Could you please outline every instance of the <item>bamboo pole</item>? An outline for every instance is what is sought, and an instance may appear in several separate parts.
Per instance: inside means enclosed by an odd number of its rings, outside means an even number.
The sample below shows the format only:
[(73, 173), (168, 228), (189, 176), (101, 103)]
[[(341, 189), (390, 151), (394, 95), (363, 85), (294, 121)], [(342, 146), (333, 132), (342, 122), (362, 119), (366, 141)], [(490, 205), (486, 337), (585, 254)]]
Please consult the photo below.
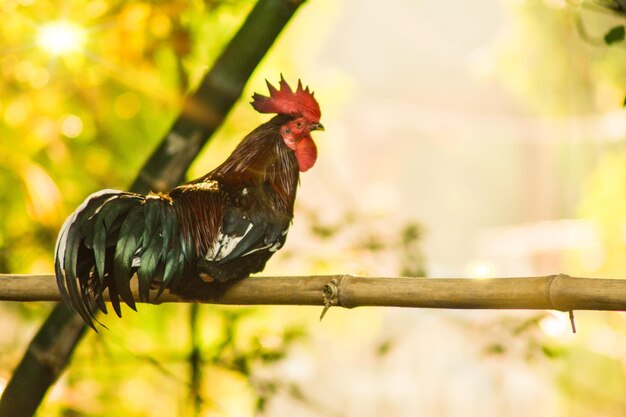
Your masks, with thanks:
[[(348, 275), (285, 277), (255, 277), (244, 279), (231, 285), (216, 297), (213, 292), (196, 290), (192, 299), (166, 292), (157, 299), (154, 293), (150, 303), (193, 302), (239, 305), (307, 305), (352, 307), (369, 306), (463, 309), (549, 309), (565, 311), (578, 310), (626, 310), (626, 280), (570, 277), (562, 274), (536, 277), (475, 279), (457, 278), (396, 278), (364, 277)], [(0, 301), (60, 301), (60, 295), (53, 275), (0, 275)], [(138, 294), (134, 288), (135, 298), (139, 303)]]

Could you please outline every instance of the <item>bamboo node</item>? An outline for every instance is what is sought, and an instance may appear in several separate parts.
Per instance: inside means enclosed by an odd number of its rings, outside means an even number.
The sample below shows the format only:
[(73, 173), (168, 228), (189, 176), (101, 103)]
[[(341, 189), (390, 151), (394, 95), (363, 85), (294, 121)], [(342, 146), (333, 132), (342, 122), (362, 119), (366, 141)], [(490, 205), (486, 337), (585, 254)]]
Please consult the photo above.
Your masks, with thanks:
[(549, 283), (547, 287), (547, 297), (552, 309), (562, 311), (569, 311), (570, 309), (563, 305), (560, 301), (560, 293), (558, 292), (554, 294), (553, 286), (556, 282), (558, 286), (561, 282), (560, 281), (568, 282), (566, 281), (572, 278), (572, 277), (566, 274), (560, 273), (550, 277)]
[(339, 301), (339, 283), (337, 279), (333, 278), (330, 282), (326, 283), (323, 288), (324, 306), (323, 310), (320, 316), (320, 321), (323, 319), (326, 313), (332, 305), (337, 305)]

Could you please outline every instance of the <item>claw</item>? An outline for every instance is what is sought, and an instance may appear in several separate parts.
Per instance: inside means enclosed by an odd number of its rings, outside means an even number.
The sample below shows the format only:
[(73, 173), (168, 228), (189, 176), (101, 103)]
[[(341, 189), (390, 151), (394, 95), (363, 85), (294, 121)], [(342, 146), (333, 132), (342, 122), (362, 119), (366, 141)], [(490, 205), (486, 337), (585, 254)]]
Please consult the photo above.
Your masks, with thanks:
[(209, 283), (214, 281), (214, 278), (209, 275), (205, 273), (199, 273), (199, 276), (202, 281), (206, 283)]

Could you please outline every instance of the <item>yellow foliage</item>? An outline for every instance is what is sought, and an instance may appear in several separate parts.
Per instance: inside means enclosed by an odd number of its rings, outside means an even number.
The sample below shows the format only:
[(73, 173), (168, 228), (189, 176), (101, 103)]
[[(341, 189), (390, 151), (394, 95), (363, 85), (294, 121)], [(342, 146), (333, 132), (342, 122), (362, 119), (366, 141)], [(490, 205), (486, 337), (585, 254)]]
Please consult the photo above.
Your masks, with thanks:
[(600, 233), (604, 256), (604, 261), (601, 268), (597, 272), (606, 276), (623, 277), (626, 269), (626, 150), (618, 150), (606, 154), (600, 161), (595, 171), (587, 180), (583, 187), (583, 193), (580, 205), (580, 214), (583, 218), (588, 219), (594, 223)]

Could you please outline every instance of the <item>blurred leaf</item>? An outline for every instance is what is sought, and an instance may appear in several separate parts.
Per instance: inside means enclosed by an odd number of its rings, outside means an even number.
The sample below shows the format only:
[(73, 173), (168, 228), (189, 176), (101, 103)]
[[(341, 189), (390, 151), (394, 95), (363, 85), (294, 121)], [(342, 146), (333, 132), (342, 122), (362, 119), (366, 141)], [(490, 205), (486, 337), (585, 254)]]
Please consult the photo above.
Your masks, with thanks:
[(623, 25), (619, 25), (615, 27), (614, 27), (607, 32), (604, 37), (604, 40), (607, 45), (613, 44), (614, 43), (623, 41), (626, 33)]
[(376, 348), (376, 352), (377, 356), (381, 357), (386, 355), (389, 353), (393, 346), (394, 342), (392, 339), (388, 339), (380, 343)]
[(487, 347), (485, 351), (485, 353), (489, 354), (490, 355), (499, 355), (503, 354), (507, 351), (506, 350), (505, 346), (499, 343), (495, 343), (497, 344), (492, 344)]
[(552, 345), (543, 345), (541, 348), (542, 353), (547, 357), (551, 359), (553, 359), (564, 356), (567, 352), (566, 349), (560, 346)]
[(422, 238), (422, 231), (420, 225), (412, 223), (405, 226), (402, 233), (403, 244), (408, 245)]
[(513, 326), (511, 330), (514, 335), (518, 336), (530, 330), (530, 331), (534, 330), (537, 326), (539, 322), (544, 316), (543, 314), (539, 314), (531, 317), (518, 323), (517, 325)]
[(603, 7), (605, 7), (611, 10), (618, 11), (624, 11), (624, 2), (625, 4), (624, 0), (594, 0), (594, 4), (595, 3)]

